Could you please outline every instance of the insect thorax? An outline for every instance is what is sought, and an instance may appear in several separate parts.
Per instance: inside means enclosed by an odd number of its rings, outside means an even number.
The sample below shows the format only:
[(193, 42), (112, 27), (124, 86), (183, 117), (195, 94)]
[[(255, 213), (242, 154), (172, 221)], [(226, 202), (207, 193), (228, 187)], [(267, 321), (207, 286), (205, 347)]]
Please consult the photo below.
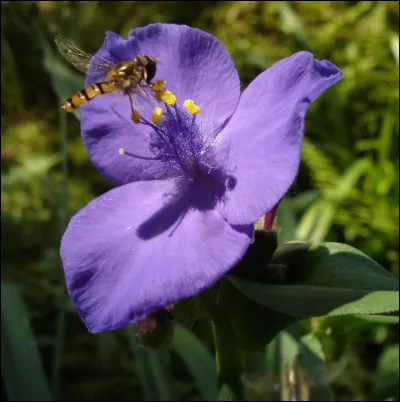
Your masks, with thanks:
[(107, 75), (107, 79), (111, 81), (116, 81), (120, 79), (134, 79), (140, 81), (143, 77), (143, 69), (136, 61), (132, 60), (133, 61), (125, 61), (120, 63), (110, 70)]
[(122, 87), (126, 87), (138, 84), (141, 81), (145, 81), (148, 85), (154, 77), (156, 73), (156, 61), (151, 57), (144, 55), (138, 55), (134, 60), (130, 60), (119, 63), (110, 70), (107, 75), (107, 80), (115, 82)]

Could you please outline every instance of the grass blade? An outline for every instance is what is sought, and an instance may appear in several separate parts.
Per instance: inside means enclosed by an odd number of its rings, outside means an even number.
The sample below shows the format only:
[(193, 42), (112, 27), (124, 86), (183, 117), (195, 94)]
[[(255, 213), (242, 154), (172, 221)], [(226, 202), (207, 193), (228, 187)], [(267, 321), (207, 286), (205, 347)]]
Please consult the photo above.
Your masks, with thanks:
[(135, 371), (140, 381), (144, 395), (144, 400), (149, 401), (171, 401), (176, 399), (171, 388), (172, 381), (170, 377), (167, 365), (168, 357), (169, 357), (166, 350), (161, 350), (151, 351), (142, 347), (134, 334), (130, 329), (125, 332), (134, 356)]
[(20, 401), (50, 401), (52, 400), (38, 350), (32, 330), (29, 324), (28, 315), (18, 288), (14, 285), (3, 283), (1, 285), (1, 309), (2, 313), (1, 318), (1, 370), (7, 395), (9, 400)]
[(150, 367), (152, 371), (154, 377), (159, 396), (159, 400), (164, 401), (174, 401), (175, 399), (173, 392), (172, 385), (172, 379), (170, 374), (169, 365), (169, 351), (166, 349), (160, 349), (148, 352), (149, 356)]
[(296, 218), (291, 204), (291, 200), (285, 197), (280, 201), (276, 217), (279, 234), (278, 238), (279, 244), (283, 244), (289, 241), (292, 241), (296, 239)]
[(185, 363), (205, 401), (217, 401), (218, 395), (217, 374), (214, 360), (211, 354), (207, 349), (200, 341), (197, 337), (180, 325), (175, 326), (173, 345), (175, 350)]

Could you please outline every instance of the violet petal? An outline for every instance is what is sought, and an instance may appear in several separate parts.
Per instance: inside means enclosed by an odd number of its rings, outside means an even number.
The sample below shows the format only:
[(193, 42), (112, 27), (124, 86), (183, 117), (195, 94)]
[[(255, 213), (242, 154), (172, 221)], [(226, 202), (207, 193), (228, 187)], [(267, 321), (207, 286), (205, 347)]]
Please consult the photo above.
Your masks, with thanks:
[[(213, 36), (200, 30), (182, 25), (168, 24), (152, 24), (142, 28), (137, 28), (131, 31), (127, 40), (112, 32), (107, 32), (105, 41), (102, 47), (96, 54), (114, 63), (134, 59), (138, 53), (144, 53), (161, 59), (162, 63), (158, 67), (154, 80), (162, 78), (167, 81), (167, 88), (175, 94), (179, 103), (191, 98), (200, 106), (201, 110), (196, 121), (210, 132), (217, 132), (235, 110), (240, 96), (240, 86), (238, 74), (230, 55), (219, 41)], [(90, 101), (81, 107), (81, 125), (82, 137), (90, 159), (99, 172), (115, 185), (120, 185), (139, 180), (165, 179), (165, 172), (158, 160), (149, 160), (155, 156), (150, 150), (148, 134), (151, 130), (147, 127), (134, 124), (130, 119), (131, 112), (128, 97), (117, 94), (106, 94)], [(155, 106), (164, 106), (148, 96), (146, 101), (139, 97), (133, 96), (134, 106), (146, 120), (151, 120), (151, 111)], [(144, 158), (122, 158), (118, 153), (119, 148)], [(101, 79), (97, 76), (88, 74), (86, 84), (90, 84)]]
[[(114, 184), (119, 185), (138, 180), (147, 180), (163, 178), (163, 166), (158, 160), (154, 160), (154, 154), (150, 151), (148, 134), (150, 129), (142, 125), (135, 125), (130, 118), (131, 111), (128, 98), (118, 93), (102, 95), (81, 106), (81, 127), (82, 137), (90, 160), (100, 173)], [(107, 32), (103, 47), (95, 54), (115, 63), (135, 58), (139, 51), (139, 47), (134, 38), (127, 40), (112, 32)], [(120, 148), (124, 148), (128, 152), (140, 156), (140, 158), (122, 156), (118, 153)], [(151, 114), (152, 106), (142, 101), (141, 112)], [(94, 75), (87, 75), (86, 86), (101, 79)]]
[(215, 144), (227, 169), (236, 180), (236, 187), (227, 194), (220, 206), (221, 214), (232, 224), (247, 224), (257, 221), (261, 216), (274, 207), (287, 191), (293, 182), (298, 171), (304, 128), (305, 114), (311, 102), (325, 90), (341, 78), (341, 71), (329, 61), (316, 61), (311, 53), (303, 51), (281, 60), (257, 77), (242, 94), (238, 107), (225, 129), (216, 137)]
[(114, 189), (91, 202), (72, 218), (62, 240), (61, 253), (68, 291), (81, 317), (90, 331), (94, 333), (119, 328), (143, 319), (151, 313), (182, 299), (196, 294), (211, 286), (242, 257), (251, 241), (253, 230), (251, 225), (234, 228), (225, 221), (215, 209), (203, 209), (190, 207), (190, 201), (174, 181), (144, 181), (131, 183)]
[(240, 83), (237, 71), (230, 55), (221, 42), (215, 37), (201, 30), (183, 25), (155, 23), (142, 28), (136, 28), (130, 31), (129, 38), (134, 38), (138, 41), (141, 52), (161, 59), (161, 63), (158, 67), (156, 77), (165, 79), (167, 88), (175, 94), (180, 104), (187, 99), (192, 99), (200, 107), (201, 111), (196, 120), (216, 128), (221, 126), (233, 113), (238, 103), (240, 95)]

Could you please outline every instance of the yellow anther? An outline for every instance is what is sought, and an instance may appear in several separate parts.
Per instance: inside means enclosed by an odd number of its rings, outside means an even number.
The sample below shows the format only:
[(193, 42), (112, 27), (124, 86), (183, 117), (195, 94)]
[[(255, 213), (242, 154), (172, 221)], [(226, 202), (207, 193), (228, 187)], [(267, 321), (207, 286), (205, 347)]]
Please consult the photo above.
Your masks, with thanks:
[(164, 88), (166, 81), (162, 79), (157, 80), (154, 84), (153, 83), (152, 89), (157, 92), (158, 91), (160, 91)]
[(119, 152), (120, 155), (123, 155), (125, 152), (124, 148), (119, 148), (118, 152)]
[(161, 108), (159, 107), (157, 107), (153, 109), (152, 114), (152, 120), (155, 125), (158, 125), (162, 117), (162, 112), (163, 112)]
[[(174, 105), (176, 101), (176, 99), (175, 95), (171, 92), (167, 90), (159, 92), (156, 93), (156, 95), (158, 95), (159, 95), (160, 100), (164, 102), (169, 105)], [(158, 96), (157, 97), (158, 100)]]
[(183, 103), (183, 107), (185, 107), (188, 111), (190, 113), (195, 116), (196, 115), (200, 112), (200, 107), (196, 105), (193, 101), (194, 100), (188, 99), (190, 100), (185, 100)]
[(136, 110), (132, 110), (131, 117), (132, 121), (136, 124), (139, 124), (140, 122), (140, 115)]

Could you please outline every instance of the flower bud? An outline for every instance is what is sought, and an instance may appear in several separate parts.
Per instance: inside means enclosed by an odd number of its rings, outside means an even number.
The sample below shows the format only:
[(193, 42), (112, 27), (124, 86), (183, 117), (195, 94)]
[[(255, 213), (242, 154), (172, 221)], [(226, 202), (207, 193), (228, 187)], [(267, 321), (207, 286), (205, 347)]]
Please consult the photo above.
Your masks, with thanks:
[(136, 324), (137, 335), (143, 347), (150, 349), (157, 349), (166, 346), (170, 346), (173, 336), (173, 330), (174, 326), (172, 313), (166, 308), (155, 312)]

